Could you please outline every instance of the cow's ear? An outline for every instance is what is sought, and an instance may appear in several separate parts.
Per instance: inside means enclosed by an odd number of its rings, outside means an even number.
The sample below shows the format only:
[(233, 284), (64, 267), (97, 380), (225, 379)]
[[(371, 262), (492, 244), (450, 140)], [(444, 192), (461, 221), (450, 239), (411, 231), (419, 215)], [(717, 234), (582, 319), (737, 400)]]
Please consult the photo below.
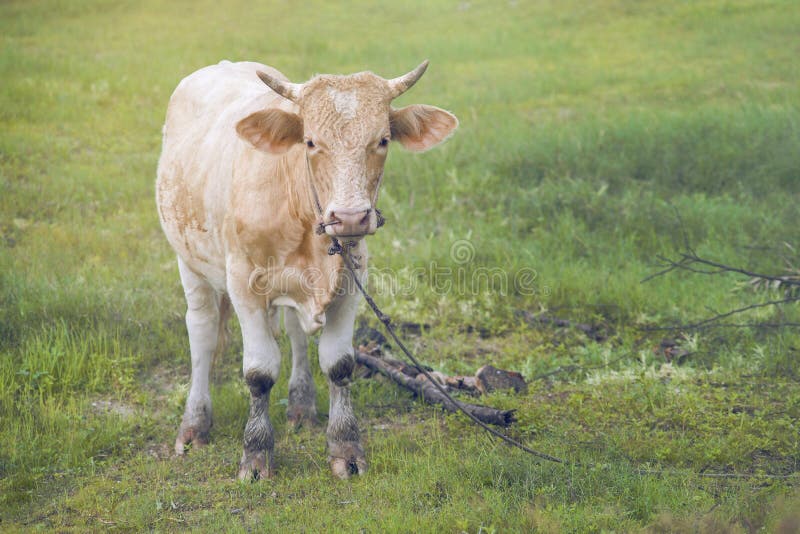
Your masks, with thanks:
[(276, 109), (270, 109), (256, 112), (238, 122), (236, 126), (236, 131), (241, 138), (253, 145), (256, 149), (273, 154), (283, 153), (293, 145), (303, 141), (303, 120), (299, 115)]
[(392, 139), (398, 141), (407, 149), (413, 151), (425, 151), (437, 145), (449, 137), (458, 126), (458, 120), (454, 115), (437, 107), (425, 105), (411, 105), (403, 108), (390, 111), (390, 126)]

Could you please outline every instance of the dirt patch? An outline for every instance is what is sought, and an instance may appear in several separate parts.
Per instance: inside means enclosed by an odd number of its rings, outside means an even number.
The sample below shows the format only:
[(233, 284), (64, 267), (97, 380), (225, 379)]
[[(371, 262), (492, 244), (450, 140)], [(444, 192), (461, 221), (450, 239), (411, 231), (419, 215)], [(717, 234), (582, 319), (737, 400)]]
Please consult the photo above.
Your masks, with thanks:
[(171, 458), (175, 455), (172, 447), (167, 443), (151, 443), (147, 445), (146, 450), (147, 454), (152, 457), (158, 460), (163, 460)]
[(134, 407), (119, 401), (111, 400), (96, 400), (91, 403), (92, 412), (101, 415), (113, 414), (125, 418), (130, 418), (137, 414)]

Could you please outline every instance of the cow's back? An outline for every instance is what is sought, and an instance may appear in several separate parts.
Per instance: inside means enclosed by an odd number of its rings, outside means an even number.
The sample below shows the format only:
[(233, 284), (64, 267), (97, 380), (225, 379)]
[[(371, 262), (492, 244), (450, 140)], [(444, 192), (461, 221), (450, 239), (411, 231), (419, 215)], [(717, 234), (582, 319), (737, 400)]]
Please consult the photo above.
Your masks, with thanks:
[(263, 164), (264, 154), (253, 150), (238, 138), (234, 127), (238, 121), (256, 111), (271, 107), (290, 110), (293, 105), (267, 88), (257, 77), (256, 70), (262, 70), (283, 78), (282, 74), (268, 66), (251, 62), (233, 63), (225, 61), (193, 72), (180, 82), (170, 100), (163, 132), (163, 147), (158, 169), (156, 193), (160, 219), (169, 242), (184, 261), (220, 289), (224, 287), (224, 263), (226, 248), (224, 226), (231, 188), (237, 176)]
[[(269, 107), (276, 107), (285, 101), (266, 87), (257, 77), (256, 71), (261, 70), (284, 79), (283, 74), (268, 66), (253, 62), (223, 62), (203, 68), (184, 78), (176, 88), (170, 99), (164, 131), (165, 142), (182, 138), (188, 135), (202, 136), (206, 133), (198, 127), (207, 126), (206, 132), (216, 123), (221, 126), (220, 120), (227, 114), (234, 113), (240, 119), (252, 112)], [(283, 108), (289, 109), (291, 106), (287, 101)]]

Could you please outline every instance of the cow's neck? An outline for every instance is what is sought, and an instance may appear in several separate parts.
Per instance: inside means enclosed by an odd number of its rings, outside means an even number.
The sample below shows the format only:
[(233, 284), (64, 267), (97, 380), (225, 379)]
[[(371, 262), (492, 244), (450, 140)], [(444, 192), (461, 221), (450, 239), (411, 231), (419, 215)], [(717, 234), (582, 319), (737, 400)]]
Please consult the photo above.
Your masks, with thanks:
[[(304, 328), (310, 333), (324, 324), (326, 309), (342, 289), (350, 290), (344, 284), (346, 270), (341, 256), (327, 254), (332, 240), (326, 235), (319, 235), (316, 231), (319, 218), (313, 196), (308, 186), (310, 179), (305, 163), (305, 147), (291, 150), (278, 160), (273, 170), (276, 184), (283, 184), (282, 191), (272, 190), (278, 199), (283, 196), (290, 220), (280, 228), (291, 235), (283, 235), (279, 241), (265, 242), (262, 258), (273, 267), (256, 268), (257, 276), (254, 280), (257, 287), (269, 288), (267, 296), (269, 303), (276, 305), (285, 305), (297, 308)], [(366, 247), (363, 241), (352, 251), (366, 262)]]

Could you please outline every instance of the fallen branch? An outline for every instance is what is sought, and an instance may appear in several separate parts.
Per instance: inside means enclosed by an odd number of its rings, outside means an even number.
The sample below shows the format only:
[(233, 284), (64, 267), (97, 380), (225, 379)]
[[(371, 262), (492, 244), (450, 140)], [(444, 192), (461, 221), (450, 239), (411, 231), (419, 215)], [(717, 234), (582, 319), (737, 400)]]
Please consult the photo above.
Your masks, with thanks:
[[(357, 362), (392, 379), (396, 383), (413, 392), (425, 402), (439, 404), (445, 409), (451, 412), (458, 412), (458, 407), (448, 399), (428, 380), (419, 380), (409, 376), (380, 358), (368, 354), (358, 349), (355, 353)], [(507, 427), (515, 421), (514, 410), (502, 410), (485, 406), (455, 401), (464, 409), (482, 422), (503, 427)]]
[[(461, 391), (474, 396), (478, 396), (498, 390), (512, 390), (517, 393), (527, 393), (527, 385), (522, 375), (516, 372), (498, 369), (490, 365), (485, 365), (476, 372), (475, 376), (451, 376), (427, 367), (428, 374), (440, 384), (450, 389)], [(419, 371), (416, 367), (408, 365), (404, 362), (383, 356), (381, 361), (396, 370), (411, 378), (422, 381), (428, 380), (427, 376)], [(362, 350), (365, 354), (375, 356), (374, 352), (367, 350)]]

